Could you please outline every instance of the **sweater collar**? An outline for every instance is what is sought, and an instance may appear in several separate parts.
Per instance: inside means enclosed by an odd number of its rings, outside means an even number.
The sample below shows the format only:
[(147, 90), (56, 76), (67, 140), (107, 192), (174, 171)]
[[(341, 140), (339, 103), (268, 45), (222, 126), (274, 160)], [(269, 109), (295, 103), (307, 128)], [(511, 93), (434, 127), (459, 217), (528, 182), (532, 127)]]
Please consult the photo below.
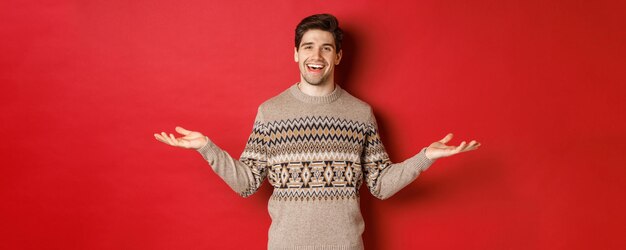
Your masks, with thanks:
[(329, 94), (324, 96), (311, 96), (304, 93), (300, 90), (297, 83), (290, 87), (290, 91), (293, 96), (297, 99), (304, 102), (308, 103), (312, 103), (325, 104), (331, 103), (338, 99), (343, 91), (338, 84), (333, 85), (335, 86), (335, 87), (332, 93)]

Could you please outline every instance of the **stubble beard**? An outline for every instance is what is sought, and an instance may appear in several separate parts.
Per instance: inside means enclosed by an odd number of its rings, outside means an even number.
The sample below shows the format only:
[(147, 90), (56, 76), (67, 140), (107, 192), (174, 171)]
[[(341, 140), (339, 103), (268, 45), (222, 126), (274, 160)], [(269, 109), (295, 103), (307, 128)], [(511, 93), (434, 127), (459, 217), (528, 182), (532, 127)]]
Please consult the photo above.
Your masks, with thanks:
[(323, 76), (319, 78), (309, 76), (306, 74), (301, 74), (305, 82), (311, 85), (318, 86), (325, 82), (328, 78), (328, 76)]
[(303, 67), (304, 69), (305, 70), (300, 72), (303, 80), (307, 83), (314, 86), (319, 86), (324, 84), (329, 78), (332, 73), (332, 71), (328, 72), (328, 74), (322, 74), (319, 78), (315, 76), (309, 75), (306, 71), (307, 69), (305, 64)]

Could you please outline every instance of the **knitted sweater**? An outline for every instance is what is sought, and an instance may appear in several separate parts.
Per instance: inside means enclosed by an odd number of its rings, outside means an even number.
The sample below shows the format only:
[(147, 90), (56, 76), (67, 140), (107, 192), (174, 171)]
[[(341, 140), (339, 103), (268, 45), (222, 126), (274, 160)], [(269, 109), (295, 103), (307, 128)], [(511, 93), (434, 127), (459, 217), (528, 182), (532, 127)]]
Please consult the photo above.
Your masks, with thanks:
[(206, 159), (214, 171), (239, 195), (247, 197), (255, 193), (266, 177), (274, 188), (268, 204), (268, 208), (272, 223), (269, 230), (268, 249), (363, 249), (362, 234), (364, 230), (364, 224), (359, 205), (359, 188), (364, 181), (372, 195), (380, 199), (388, 198), (413, 181), (434, 162), (425, 156), (425, 147), (417, 154), (401, 163), (392, 164), (381, 142), (371, 107), (348, 93), (337, 85), (330, 95), (319, 97), (306, 95), (294, 84), (288, 89), (259, 106), (251, 135), (239, 160), (233, 158), (209, 140), (198, 152)]

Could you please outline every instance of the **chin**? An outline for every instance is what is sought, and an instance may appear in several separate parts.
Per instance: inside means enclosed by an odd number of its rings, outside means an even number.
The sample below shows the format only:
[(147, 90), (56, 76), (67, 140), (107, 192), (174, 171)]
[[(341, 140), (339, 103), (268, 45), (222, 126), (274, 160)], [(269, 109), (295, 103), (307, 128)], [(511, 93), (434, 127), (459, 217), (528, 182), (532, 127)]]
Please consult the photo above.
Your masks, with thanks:
[(322, 85), (322, 81), (316, 81), (310, 82), (312, 81), (307, 81), (308, 84), (316, 86)]
[(311, 85), (317, 86), (322, 85), (323, 85), (324, 81), (325, 83), (327, 79), (326, 78), (316, 79), (311, 79), (307, 77), (303, 77), (305, 82)]

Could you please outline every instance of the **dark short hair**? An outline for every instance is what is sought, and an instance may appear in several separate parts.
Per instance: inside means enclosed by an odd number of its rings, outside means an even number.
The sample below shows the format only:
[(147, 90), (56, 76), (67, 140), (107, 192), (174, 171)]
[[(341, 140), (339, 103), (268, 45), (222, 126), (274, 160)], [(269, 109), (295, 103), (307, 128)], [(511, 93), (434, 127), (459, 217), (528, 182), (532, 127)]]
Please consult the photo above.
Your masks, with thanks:
[(329, 32), (333, 35), (335, 41), (336, 51), (337, 54), (341, 49), (341, 45), (343, 38), (343, 31), (339, 28), (339, 24), (337, 19), (333, 15), (329, 14), (316, 14), (305, 18), (298, 24), (295, 30), (295, 46), (298, 50), (304, 33), (309, 30), (317, 29)]

